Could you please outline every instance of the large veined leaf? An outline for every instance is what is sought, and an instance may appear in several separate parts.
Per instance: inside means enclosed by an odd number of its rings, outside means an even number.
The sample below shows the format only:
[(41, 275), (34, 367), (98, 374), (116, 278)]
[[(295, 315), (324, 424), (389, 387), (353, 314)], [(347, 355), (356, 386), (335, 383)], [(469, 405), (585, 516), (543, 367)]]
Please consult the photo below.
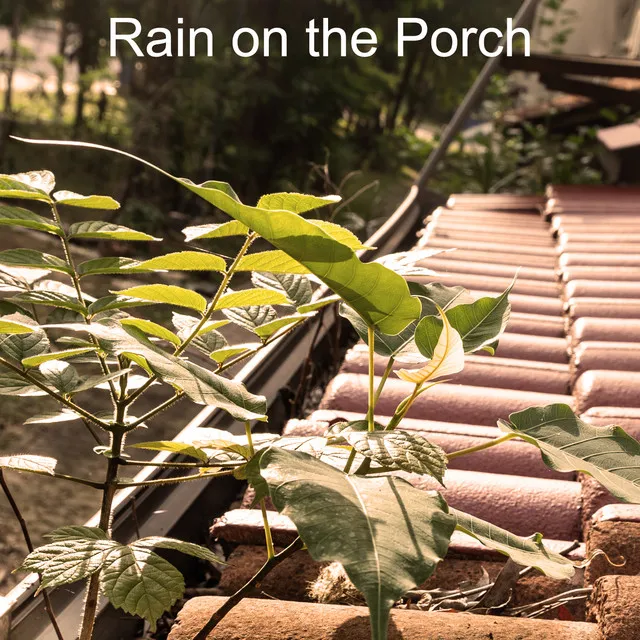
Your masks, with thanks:
[(79, 302), (77, 298), (61, 293), (50, 291), (28, 291), (30, 292), (20, 293), (11, 298), (12, 301), (46, 306), (56, 307), (71, 310), (86, 317), (87, 311), (84, 305)]
[(150, 370), (162, 380), (179, 388), (196, 403), (218, 407), (226, 411), (234, 418), (242, 421), (266, 419), (266, 398), (249, 393), (243, 384), (214, 374), (204, 368), (166, 353), (152, 344), (143, 333), (134, 327), (128, 327), (117, 324), (96, 324), (87, 325), (64, 325), (67, 331), (87, 332), (97, 337), (101, 347), (108, 353), (127, 356), (131, 359), (143, 358)]
[(455, 527), (455, 518), (448, 514), (448, 507), (440, 494), (420, 491), (401, 479), (392, 477), (365, 478), (345, 474), (305, 453), (270, 447), (259, 458), (259, 462), (248, 467), (250, 483), (267, 484), (275, 507), (294, 522), (312, 557), (317, 561), (339, 561), (352, 582), (365, 596), (371, 615), (372, 636), (374, 640), (386, 639), (390, 609), (398, 598), (427, 579), (447, 552), (450, 538)]
[(71, 270), (65, 261), (55, 256), (43, 253), (39, 251), (28, 249), (11, 249), (0, 252), (0, 264), (15, 267), (43, 269), (71, 274)]
[(180, 338), (163, 326), (149, 320), (137, 318), (127, 318), (120, 320), (120, 323), (126, 326), (132, 326), (136, 327), (145, 333), (165, 340), (177, 346), (181, 344)]
[(268, 194), (261, 197), (257, 205), (258, 208), (276, 211), (282, 210), (289, 211), (299, 214), (340, 202), (341, 198), (337, 196), (318, 197), (309, 195), (303, 195), (296, 193), (284, 193), (278, 193)]
[(32, 384), (17, 374), (10, 371), (1, 370), (0, 373), (0, 395), (9, 395), (21, 397), (30, 397), (47, 395), (46, 391), (41, 390), (40, 388)]
[(40, 474), (54, 475), (57, 463), (56, 459), (48, 457), (36, 455), (14, 455), (12, 456), (0, 457), (0, 468), (3, 468), (18, 471), (22, 471)]
[(49, 194), (55, 185), (55, 179), (52, 173), (47, 171), (33, 171), (25, 173), (10, 175), (4, 174), (0, 176), (0, 199), (12, 198), (33, 200), (37, 200), (47, 202), (52, 202)]
[(26, 557), (21, 569), (38, 573), (41, 577), (41, 588), (70, 584), (100, 571), (100, 588), (112, 605), (129, 613), (143, 617), (155, 628), (156, 620), (180, 598), (184, 591), (184, 579), (176, 568), (153, 551), (153, 547), (176, 550), (212, 562), (221, 562), (212, 552), (201, 546), (169, 538), (154, 537), (138, 540), (126, 546), (108, 538), (102, 529), (75, 526), (58, 529), (47, 536), (51, 542), (35, 550)]
[(457, 528), (464, 533), (476, 539), (486, 546), (508, 556), (519, 565), (526, 567), (534, 567), (550, 577), (560, 580), (568, 580), (572, 578), (575, 572), (575, 567), (572, 561), (546, 548), (543, 543), (541, 534), (537, 534), (531, 538), (522, 538), (481, 519), (454, 509), (450, 509), (450, 513), (456, 518)]
[(464, 352), (462, 340), (460, 334), (452, 327), (443, 311), (439, 309), (443, 326), (441, 329), (435, 316), (425, 317), (418, 325), (416, 332), (416, 342), (420, 348), (420, 337), (435, 344), (433, 351), (433, 356), (425, 366), (417, 370), (400, 369), (397, 374), (401, 379), (418, 385), (426, 382), (458, 373), (464, 368)]
[(245, 290), (227, 293), (221, 296), (216, 305), (215, 309), (218, 310), (240, 307), (280, 304), (287, 304), (287, 298), (283, 293), (262, 289), (249, 289)]
[(156, 238), (148, 234), (125, 227), (121, 225), (99, 221), (84, 221), (70, 225), (68, 235), (70, 238), (93, 239), (105, 239), (125, 241), (161, 241), (161, 238)]
[(471, 353), (490, 346), (496, 342), (505, 330), (510, 316), (511, 309), (508, 298), (515, 284), (515, 279), (511, 286), (498, 297), (488, 297), (482, 298), (470, 304), (456, 306), (447, 312), (447, 316), (452, 325), (462, 337), (465, 353)]
[(7, 321), (16, 321), (32, 327), (32, 331), (28, 333), (14, 334), (0, 334), (0, 351), (11, 358), (20, 362), (25, 358), (42, 354), (49, 351), (50, 346), (50, 342), (44, 330), (37, 325), (33, 320), (21, 314), (14, 314), (10, 316), (4, 316), (3, 319)]
[(291, 274), (285, 274), (262, 272), (252, 273), (252, 281), (255, 286), (284, 293), (293, 306), (299, 307), (303, 305), (307, 305), (311, 302), (313, 293), (309, 279), (303, 275)]
[(142, 285), (133, 287), (120, 291), (112, 293), (122, 296), (134, 298), (149, 302), (170, 304), (192, 309), (204, 313), (207, 307), (207, 300), (201, 295), (188, 289), (172, 285), (156, 284), (150, 285)]
[(61, 231), (59, 226), (55, 222), (44, 217), (33, 213), (26, 209), (0, 203), (0, 225), (6, 225), (17, 226), (46, 232), (58, 235)]
[(228, 222), (220, 224), (212, 224), (187, 227), (182, 232), (185, 236), (185, 241), (190, 242), (194, 240), (222, 238), (236, 236), (248, 235), (249, 230), (247, 226), (237, 221), (233, 220)]
[[(278, 249), (284, 251), (300, 262), (358, 312), (369, 326), (377, 327), (386, 334), (397, 334), (420, 315), (420, 303), (411, 296), (406, 281), (399, 275), (379, 264), (361, 262), (353, 250), (336, 240), (324, 230), (291, 210), (272, 210), (244, 205), (227, 183), (212, 181), (197, 185), (186, 179), (174, 176), (149, 162), (128, 153), (101, 145), (60, 141), (40, 141), (19, 139), (25, 142), (100, 149), (120, 154), (143, 163), (175, 181), (259, 234)], [(302, 203), (308, 196), (296, 194)], [(326, 204), (331, 204), (335, 199), (326, 199)], [(295, 209), (295, 205), (289, 204), (290, 208)]]
[(182, 251), (153, 258), (149, 260), (138, 262), (128, 265), (123, 269), (126, 271), (136, 271), (139, 269), (146, 271), (215, 271), (222, 272), (226, 270), (226, 262), (221, 257), (207, 253), (195, 251)]
[(640, 443), (618, 426), (599, 427), (591, 425), (579, 419), (567, 404), (555, 404), (545, 407), (538, 407), (511, 414), (508, 421), (500, 420), (497, 425), (504, 431), (516, 435), (541, 449), (543, 461), (551, 468), (563, 472), (580, 471), (590, 474), (616, 497), (627, 502), (640, 503)]
[[(107, 257), (94, 259), (80, 263), (77, 267), (78, 274), (82, 277), (96, 275), (101, 275), (122, 274), (123, 270), (127, 267), (139, 262), (131, 258), (117, 257)], [(140, 267), (136, 267), (138, 272), (142, 271)]]
[(22, 359), (22, 364), (26, 367), (34, 367), (52, 361), (63, 360), (91, 352), (96, 351), (96, 347), (80, 347), (82, 348), (77, 348), (31, 356)]
[(197, 336), (192, 340), (191, 345), (195, 347), (207, 355), (209, 355), (213, 352), (226, 347), (228, 343), (225, 337), (220, 333), (216, 331), (210, 331), (205, 334)]
[(430, 442), (420, 435), (399, 431), (370, 431), (346, 429), (340, 433), (356, 451), (383, 466), (393, 470), (401, 470), (422, 475), (430, 475), (438, 480), (442, 484), (447, 465), (447, 457), (445, 452), (438, 446)]
[(223, 313), (228, 320), (251, 331), (255, 332), (257, 328), (273, 321), (277, 320), (278, 316), (274, 308), (268, 305), (253, 305), (255, 306), (241, 307), (223, 310)]
[(53, 387), (62, 394), (72, 394), (80, 384), (80, 377), (76, 369), (68, 363), (60, 360), (53, 360), (44, 363), (39, 366), (40, 373), (46, 384)]
[(331, 295), (319, 299), (313, 302), (306, 303), (299, 306), (297, 308), (298, 313), (303, 314), (307, 314), (318, 310), (336, 303), (342, 299), (336, 295)]
[(305, 274), (311, 273), (306, 267), (283, 251), (275, 250), (256, 253), (245, 256), (239, 261), (236, 270), (239, 271), (256, 271), (276, 273)]
[(120, 204), (115, 200), (108, 196), (103, 196), (95, 195), (85, 196), (69, 191), (58, 191), (53, 194), (56, 203), (74, 207), (94, 209), (105, 210), (116, 210), (120, 208)]

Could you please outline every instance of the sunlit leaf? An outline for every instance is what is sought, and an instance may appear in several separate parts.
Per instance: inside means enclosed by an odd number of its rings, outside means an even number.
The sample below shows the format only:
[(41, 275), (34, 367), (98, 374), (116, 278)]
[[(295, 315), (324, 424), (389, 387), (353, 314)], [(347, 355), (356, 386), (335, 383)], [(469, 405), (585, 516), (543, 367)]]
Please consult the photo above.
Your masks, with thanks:
[(182, 232), (185, 236), (185, 241), (190, 242), (194, 240), (222, 238), (236, 236), (240, 236), (247, 235), (249, 231), (248, 227), (237, 221), (233, 220), (222, 224), (214, 224), (195, 226), (185, 228)]
[(104, 239), (124, 241), (161, 241), (161, 238), (156, 238), (148, 234), (125, 227), (121, 225), (99, 221), (84, 221), (70, 225), (68, 235), (70, 238), (91, 239)]
[(139, 269), (146, 271), (215, 271), (222, 272), (226, 270), (226, 262), (220, 257), (208, 253), (193, 251), (183, 251), (153, 258), (149, 260), (134, 263), (126, 266), (125, 271), (136, 271)]
[(216, 310), (261, 305), (286, 304), (287, 300), (286, 296), (280, 292), (263, 289), (246, 289), (248, 290), (237, 291), (225, 294), (221, 296), (215, 307)]
[(11, 300), (19, 302), (47, 306), (57, 307), (67, 309), (75, 312), (84, 316), (88, 315), (84, 305), (79, 302), (78, 299), (65, 294), (45, 291), (31, 291), (14, 295)]
[(119, 321), (124, 325), (136, 327), (147, 334), (158, 337), (171, 343), (177, 346), (181, 344), (180, 338), (170, 331), (157, 323), (148, 320), (137, 318), (128, 318)]
[(267, 339), (269, 338), (282, 329), (289, 327), (292, 325), (299, 324), (309, 318), (312, 314), (297, 314), (290, 316), (282, 317), (260, 326), (256, 327), (255, 332), (260, 338)]
[(36, 415), (24, 421), (24, 425), (35, 424), (51, 424), (81, 420), (81, 416), (69, 409), (66, 408), (59, 411), (55, 411)]
[(4, 174), (0, 175), (0, 198), (6, 199), (11, 198), (34, 200), (38, 200), (46, 202), (51, 202), (49, 194), (55, 185), (55, 179), (52, 173), (47, 171), (35, 171), (25, 173), (10, 175)]
[(173, 441), (150, 441), (148, 442), (143, 442), (127, 445), (131, 448), (136, 448), (155, 451), (164, 451), (176, 453), (194, 458), (206, 463), (209, 457), (207, 453), (201, 449), (190, 444)]
[(207, 302), (205, 298), (196, 292), (180, 287), (172, 285), (155, 284), (132, 287), (124, 290), (112, 293), (122, 296), (134, 298), (149, 302), (169, 304), (193, 309), (202, 313), (204, 313), (207, 307)]
[(214, 351), (209, 354), (212, 360), (213, 360), (219, 364), (222, 364), (229, 359), (238, 355), (259, 349), (262, 345), (259, 343), (247, 343), (243, 344), (236, 344), (223, 348)]
[[(94, 259), (80, 263), (77, 267), (78, 274), (82, 277), (98, 275), (103, 275), (122, 274), (125, 268), (134, 264), (138, 264), (137, 261), (130, 258), (118, 257), (107, 257)], [(140, 271), (139, 267), (137, 270)]]
[(47, 254), (31, 249), (11, 249), (0, 252), (0, 264), (14, 267), (44, 269), (51, 271), (56, 271), (70, 274), (71, 270), (65, 261), (55, 256)]
[(120, 204), (115, 200), (108, 196), (93, 195), (85, 196), (69, 191), (58, 191), (53, 194), (56, 203), (74, 207), (94, 209), (105, 210), (116, 210), (120, 208)]
[(306, 267), (282, 251), (275, 250), (273, 251), (267, 251), (251, 254), (243, 257), (238, 263), (236, 270), (250, 272), (255, 271), (275, 273), (294, 274), (309, 274), (310, 272)]
[(252, 273), (252, 281), (255, 286), (283, 293), (293, 306), (299, 307), (311, 303), (313, 293), (309, 279), (305, 276), (293, 274), (283, 274), (262, 272)]
[(268, 305), (254, 305), (256, 306), (240, 307), (223, 310), (223, 313), (228, 320), (255, 333), (256, 328), (273, 321), (277, 319), (278, 315), (274, 308)]
[(337, 224), (322, 220), (310, 220), (337, 241), (355, 251), (364, 250), (371, 250), (376, 248), (370, 247), (362, 244), (355, 234), (354, 234), (349, 230)]
[(53, 221), (33, 213), (26, 209), (7, 205), (0, 202), (0, 225), (6, 225), (15, 226), (42, 231), (54, 234), (59, 235), (61, 230), (59, 226)]
[(87, 347), (83, 348), (79, 348), (71, 349), (50, 353), (32, 356), (23, 359), (22, 364), (26, 367), (34, 367), (53, 360), (62, 360), (91, 352), (96, 350), (95, 347)]
[(0, 457), (0, 468), (41, 474), (54, 475), (57, 462), (54, 458), (35, 455), (14, 455), (12, 456)]
[[(62, 394), (71, 394), (80, 384), (80, 377), (77, 371), (72, 365), (59, 358), (54, 360), (46, 361), (39, 365), (39, 371), (46, 384), (53, 387)], [(35, 356), (41, 358), (46, 356)]]
[(290, 193), (285, 192), (264, 195), (260, 199), (256, 207), (271, 211), (280, 210), (293, 212), (299, 214), (303, 213), (337, 203), (341, 201), (340, 196), (331, 196), (319, 197), (295, 193)]

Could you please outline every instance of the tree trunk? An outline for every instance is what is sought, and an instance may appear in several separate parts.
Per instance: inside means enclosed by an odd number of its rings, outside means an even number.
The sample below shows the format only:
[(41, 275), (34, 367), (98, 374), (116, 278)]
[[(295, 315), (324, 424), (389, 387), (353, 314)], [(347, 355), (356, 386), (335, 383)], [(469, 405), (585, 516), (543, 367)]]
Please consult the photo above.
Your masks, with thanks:
[(18, 2), (13, 11), (11, 30), (10, 35), (11, 41), (9, 65), (7, 76), (7, 86), (5, 94), (4, 109), (4, 113), (9, 116), (12, 112), (13, 82), (14, 73), (18, 62), (19, 42), (19, 38), (20, 32), (22, 7)]
[(408, 89), (409, 89), (411, 76), (418, 57), (415, 47), (409, 56), (406, 57), (401, 79), (398, 86), (395, 97), (387, 118), (386, 127), (387, 131), (393, 131), (396, 127), (399, 114)]

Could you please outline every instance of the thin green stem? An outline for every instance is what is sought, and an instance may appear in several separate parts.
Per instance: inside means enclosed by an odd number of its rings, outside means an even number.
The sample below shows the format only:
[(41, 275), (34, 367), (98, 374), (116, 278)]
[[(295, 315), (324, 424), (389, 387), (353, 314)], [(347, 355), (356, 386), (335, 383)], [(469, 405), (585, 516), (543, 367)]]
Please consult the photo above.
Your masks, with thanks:
[(151, 460), (147, 461), (141, 460), (136, 460), (128, 458), (122, 458), (120, 461), (123, 466), (145, 466), (161, 468), (192, 468), (196, 469), (203, 468), (219, 468), (219, 465), (200, 462), (155, 462)]
[(461, 457), (486, 450), (504, 443), (519, 436), (515, 434), (507, 434), (507, 435), (480, 445), (447, 454), (448, 461)]
[(417, 383), (411, 395), (406, 398), (399, 404), (392, 418), (389, 422), (385, 430), (389, 431), (393, 430), (398, 426), (409, 410), (415, 400), (419, 395), (421, 391), (421, 385)]
[(368, 431), (371, 432), (375, 430), (374, 411), (375, 413), (375, 365), (374, 361), (375, 351), (375, 333), (373, 327), (368, 327), (368, 368), (369, 382), (367, 419)]
[(26, 381), (44, 391), (49, 395), (65, 406), (71, 409), (82, 417), (104, 429), (108, 429), (109, 425), (95, 417), (95, 416), (70, 400), (48, 387), (38, 379), (30, 375), (28, 371), (25, 371), (19, 367), (1, 357), (0, 358), (0, 365), (4, 366), (20, 376)]
[[(174, 356), (178, 356), (182, 354), (189, 345), (198, 335), (201, 330), (209, 320), (213, 314), (220, 299), (226, 291), (240, 261), (244, 256), (258, 235), (252, 232), (247, 235), (243, 245), (228, 270), (226, 271), (222, 281), (201, 319), (191, 332), (174, 351)], [(157, 376), (153, 375), (137, 390), (126, 398), (126, 404), (131, 404), (147, 390), (156, 380)]]
[(374, 409), (378, 402), (383, 390), (386, 383), (392, 372), (395, 362), (395, 358), (391, 357), (390, 358), (384, 372), (375, 394), (374, 401)]
[(356, 449), (352, 448), (348, 459), (344, 469), (344, 473), (347, 474), (350, 472), (352, 466), (356, 456)]
[(234, 469), (229, 469), (229, 470), (213, 473), (204, 473), (187, 476), (183, 476), (164, 478), (154, 480), (135, 482), (137, 481), (130, 481), (118, 482), (116, 486), (117, 489), (136, 487), (158, 486), (165, 485), (176, 484), (190, 481), (203, 480), (219, 477), (232, 475), (234, 473)]
[[(89, 310), (84, 297), (80, 283), (80, 279), (76, 269), (67, 234), (63, 226), (62, 221), (55, 203), (51, 201), (50, 206), (54, 220), (60, 228), (60, 232), (59, 236), (61, 241), (65, 260), (71, 272), (70, 276), (77, 295), (78, 300), (85, 310)], [(109, 375), (110, 371), (105, 357), (98, 353), (98, 359), (100, 363), (101, 369), (104, 375)], [(117, 401), (117, 393), (115, 385), (111, 379), (108, 383), (113, 403)], [(91, 334), (90, 339), (96, 347), (99, 347), (98, 340)], [(84, 315), (84, 320), (86, 324), (91, 324), (91, 320)]]
[(126, 430), (131, 431), (162, 412), (168, 409), (179, 401), (183, 399), (185, 396), (184, 392), (180, 391), (173, 396), (128, 425)]
[[(270, 528), (266, 506), (266, 499), (263, 498), (260, 502), (260, 504), (262, 515), (268, 559), (275, 557), (275, 550), (272, 535)], [(251, 425), (248, 420), (245, 424), (245, 433), (247, 438), (249, 452), (252, 459), (255, 454), (255, 450), (252, 437)]]

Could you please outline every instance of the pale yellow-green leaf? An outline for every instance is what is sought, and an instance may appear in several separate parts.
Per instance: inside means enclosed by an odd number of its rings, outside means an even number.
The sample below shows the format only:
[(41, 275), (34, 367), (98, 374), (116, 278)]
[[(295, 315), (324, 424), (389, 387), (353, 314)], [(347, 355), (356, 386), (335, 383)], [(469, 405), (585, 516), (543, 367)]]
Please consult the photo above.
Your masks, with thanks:
[(432, 359), (427, 362), (425, 366), (417, 370), (410, 370), (402, 369), (396, 373), (401, 379), (418, 385), (433, 380), (458, 373), (464, 368), (464, 347), (460, 334), (453, 329), (446, 315), (442, 309), (438, 308), (443, 323), (443, 327), (438, 341), (436, 345)]
[(281, 304), (287, 304), (288, 300), (284, 293), (263, 289), (249, 289), (241, 291), (228, 293), (221, 297), (216, 306), (216, 310), (238, 307), (266, 305)]
[(196, 292), (173, 285), (154, 284), (152, 285), (144, 285), (132, 287), (121, 291), (112, 291), (111, 293), (147, 301), (152, 302), (169, 304), (193, 309), (202, 313), (206, 310), (207, 302), (205, 298)]
[(136, 327), (145, 333), (152, 335), (167, 341), (177, 346), (181, 344), (181, 340), (173, 333), (164, 327), (154, 322), (145, 319), (133, 318), (127, 318), (120, 321), (122, 325)]
[(228, 346), (215, 351), (210, 354), (210, 358), (220, 364), (224, 363), (228, 359), (235, 356), (249, 351), (253, 351), (261, 347), (261, 343), (247, 343), (243, 344), (240, 344)]
[(194, 240), (222, 238), (236, 236), (247, 235), (249, 231), (248, 227), (237, 221), (233, 220), (220, 224), (216, 224), (193, 226), (183, 229), (182, 232), (185, 236), (185, 241), (190, 242)]
[(29, 357), (22, 360), (22, 364), (26, 367), (34, 367), (50, 361), (58, 360), (62, 360), (95, 351), (96, 347), (85, 347), (79, 348), (71, 349), (38, 355)]
[(273, 250), (248, 255), (242, 258), (239, 262), (236, 269), (238, 271), (252, 271), (276, 273), (285, 273), (303, 275), (311, 273), (306, 267), (291, 257), (283, 251)]
[(35, 327), (20, 322), (8, 320), (0, 316), (0, 334), (19, 334), (32, 333), (35, 329)]
[(151, 270), (164, 271), (217, 271), (222, 272), (226, 270), (226, 263), (224, 259), (218, 256), (202, 252), (194, 251), (183, 251), (156, 257), (149, 260), (133, 263), (123, 268), (123, 271), (134, 271), (140, 269), (147, 271)]
[(342, 244), (356, 251), (361, 250), (372, 250), (376, 247), (370, 247), (362, 244), (355, 234), (343, 227), (334, 223), (322, 220), (309, 220), (318, 226), (329, 235)]
[(115, 200), (108, 196), (93, 195), (85, 196), (69, 191), (57, 191), (53, 196), (57, 204), (61, 204), (80, 208), (84, 208), (104, 210), (116, 210), (120, 208), (120, 204)]

